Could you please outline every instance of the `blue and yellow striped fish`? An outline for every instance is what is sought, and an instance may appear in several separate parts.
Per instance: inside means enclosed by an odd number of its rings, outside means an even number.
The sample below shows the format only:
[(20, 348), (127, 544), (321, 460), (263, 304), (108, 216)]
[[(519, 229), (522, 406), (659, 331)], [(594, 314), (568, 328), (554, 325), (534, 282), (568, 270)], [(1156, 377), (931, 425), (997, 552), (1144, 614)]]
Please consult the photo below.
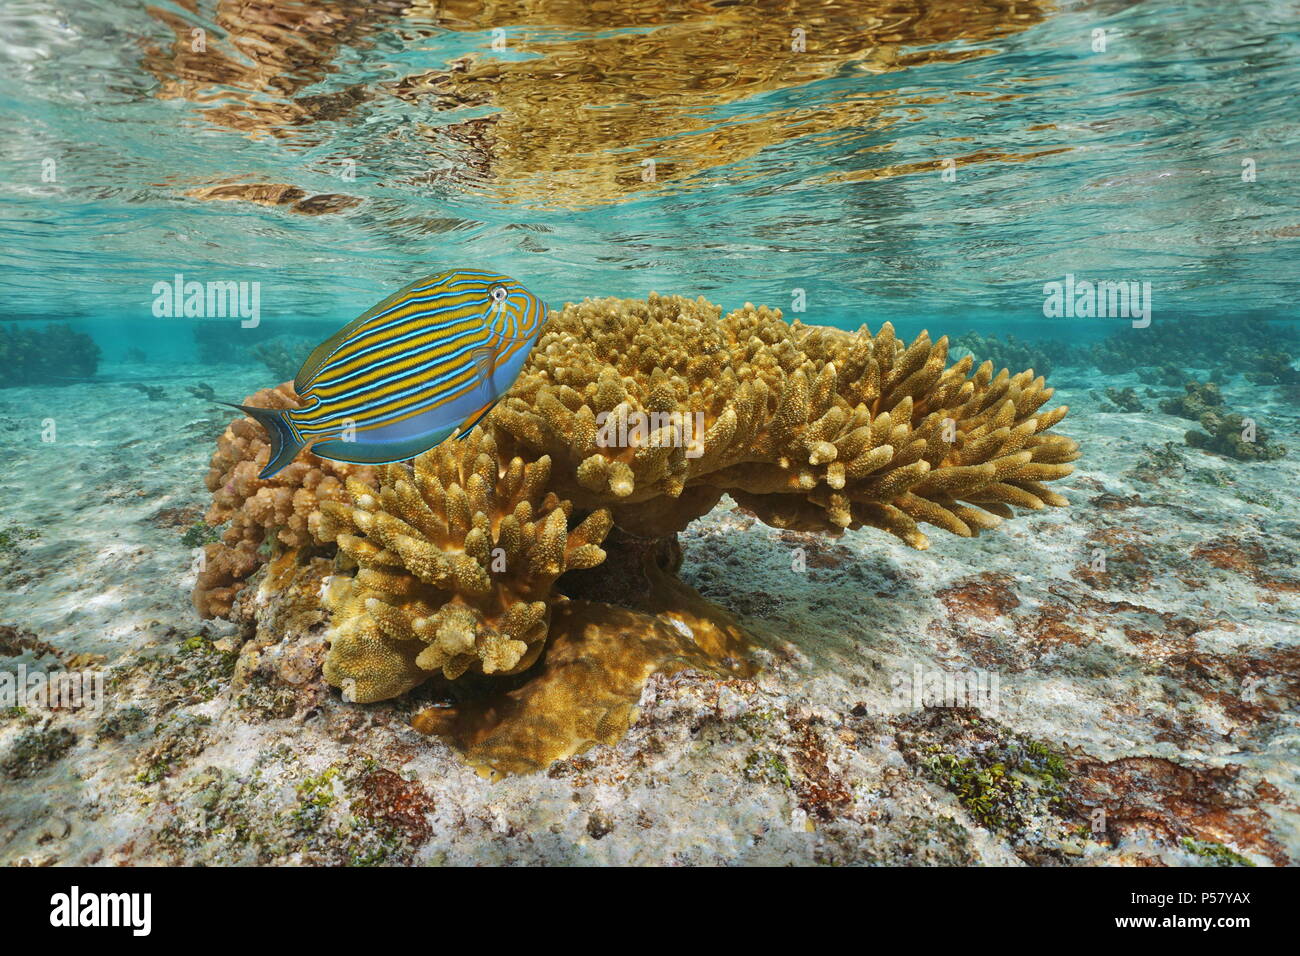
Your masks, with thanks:
[(344, 462), (376, 464), (410, 459), (457, 433), (461, 438), (485, 416), (513, 384), (548, 318), (546, 306), (513, 278), (496, 273), (457, 270), (426, 277), (389, 296), (315, 348), (294, 379), (295, 390), (306, 403), (301, 409), (281, 410), (235, 405), (261, 423), (271, 436), (271, 458), (258, 477), (269, 478), (290, 463), (305, 446), (321, 457)]

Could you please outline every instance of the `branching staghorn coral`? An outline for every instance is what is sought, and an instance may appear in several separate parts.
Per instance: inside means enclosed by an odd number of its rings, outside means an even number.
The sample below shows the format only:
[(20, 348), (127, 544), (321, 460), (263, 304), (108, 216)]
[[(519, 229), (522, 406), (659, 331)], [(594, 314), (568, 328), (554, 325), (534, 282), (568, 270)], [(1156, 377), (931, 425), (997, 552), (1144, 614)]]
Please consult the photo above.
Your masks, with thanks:
[[(264, 481), (257, 476), (269, 458), (270, 448), (263, 428), (247, 416), (233, 421), (219, 439), (205, 481), (213, 499), (204, 520), (215, 526), (230, 522), (219, 543), (205, 545), (203, 566), (193, 593), (193, 602), (204, 618), (227, 615), (246, 578), (263, 563), (262, 546), (270, 536), (286, 547), (300, 547), (318, 540), (319, 504), (345, 497), (343, 481), (347, 479), (374, 483), (374, 468), (335, 462), (304, 453), (276, 476)], [(249, 395), (243, 403), (261, 407), (290, 408), (300, 404), (290, 382)]]
[(447, 443), (416, 458), (411, 467), (396, 464), (385, 467), (377, 493), (355, 478), (346, 483), (352, 503), (323, 502), (320, 534), (360, 567), (356, 577), (330, 595), (337, 627), (325, 671), (326, 680), (345, 689), (352, 700), (367, 702), (394, 697), (425, 681), (434, 671), (454, 680), (472, 668), (478, 673), (509, 675), (524, 670), (535, 662), (546, 638), (555, 580), (567, 570), (592, 568), (606, 558), (599, 545), (611, 527), (608, 510), (593, 511), (570, 531), (571, 504), (547, 490), (552, 465), (546, 456), (526, 464), (520, 457), (501, 463), (491, 434), (477, 428), (465, 441)]
[[(948, 366), (946, 338), (901, 343), (888, 323), (873, 334), (785, 324), (778, 312), (748, 305), (727, 315), (705, 301), (652, 295), (647, 301), (588, 300), (555, 313), (514, 388), (482, 426), (409, 462), (343, 473), (350, 466), (296, 462), (261, 489), (247, 483), (267, 457), (259, 427), (247, 419), (232, 425), (214, 459), (209, 485), (218, 491), (209, 520), (231, 514), (234, 546), (278, 528), (274, 546), (332, 555), (335, 572), (322, 597), (333, 618), (323, 676), (353, 701), (370, 703), (399, 695), (430, 679), (446, 688), (497, 687), (455, 707), (417, 714), (415, 726), (450, 737), (480, 767), (495, 773), (535, 770), (596, 743), (617, 740), (633, 718), (641, 684), (654, 671), (689, 666), (730, 677), (743, 672), (748, 635), (740, 624), (677, 578), (682, 556), (675, 535), (727, 494), (771, 526), (840, 536), (846, 529), (881, 527), (917, 549), (929, 546), (922, 523), (966, 537), (994, 527), (1019, 507), (1035, 509), (1066, 504), (1046, 483), (1069, 474), (1077, 444), (1050, 431), (1067, 409), (1041, 410), (1053, 393), (1033, 372), (997, 372), (966, 357)], [(261, 588), (291, 588), (297, 562), (285, 561), (282, 578), (264, 577)], [(284, 386), (248, 400), (253, 405), (297, 400)]]

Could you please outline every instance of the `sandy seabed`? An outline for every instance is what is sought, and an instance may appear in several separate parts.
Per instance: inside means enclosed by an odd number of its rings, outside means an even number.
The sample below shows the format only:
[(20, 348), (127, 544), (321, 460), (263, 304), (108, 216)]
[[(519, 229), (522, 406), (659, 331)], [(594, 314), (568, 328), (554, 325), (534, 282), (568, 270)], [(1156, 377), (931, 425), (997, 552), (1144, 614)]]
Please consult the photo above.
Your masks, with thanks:
[[(1071, 412), (1058, 430), (1080, 441), (1083, 457), (1060, 488), (1073, 506), (1026, 515), (971, 541), (934, 532), (930, 551), (914, 552), (880, 532), (852, 532), (837, 540), (765, 528), (727, 500), (683, 534), (685, 581), (737, 615), (760, 641), (754, 680), (724, 680), (690, 671), (650, 678), (629, 736), (554, 765), (548, 772), (491, 783), (466, 766), (448, 744), (410, 729), (408, 704), (348, 705), (318, 677), (321, 637), (263, 648), (255, 674), (238, 672), (238, 627), (199, 619), (190, 602), (194, 552), (182, 538), (209, 504), (202, 476), (228, 412), (189, 393), (201, 381), (232, 401), (270, 383), (257, 368), (113, 365), (98, 383), (0, 390), (0, 533), (0, 670), (98, 667), (107, 688), (102, 710), (17, 707), (0, 710), (0, 860), (12, 864), (478, 864), (482, 863), (1288, 865), (1300, 855), (1297, 706), (1300, 695), (1300, 525), (1293, 505), (1300, 482), (1300, 414), (1271, 390), (1234, 379), (1223, 385), (1228, 405), (1253, 416), (1292, 452), (1277, 461), (1242, 463), (1183, 445), (1190, 422), (1157, 411), (1118, 413), (1099, 393), (1097, 373), (1063, 368), (1051, 377)], [(971, 706), (917, 706), (911, 682), (948, 673), (996, 680), (997, 695)], [(129, 379), (163, 386), (157, 401), (124, 383)], [(1132, 378), (1107, 377), (1104, 384), (1147, 391)], [(55, 441), (40, 440), (52, 418)]]

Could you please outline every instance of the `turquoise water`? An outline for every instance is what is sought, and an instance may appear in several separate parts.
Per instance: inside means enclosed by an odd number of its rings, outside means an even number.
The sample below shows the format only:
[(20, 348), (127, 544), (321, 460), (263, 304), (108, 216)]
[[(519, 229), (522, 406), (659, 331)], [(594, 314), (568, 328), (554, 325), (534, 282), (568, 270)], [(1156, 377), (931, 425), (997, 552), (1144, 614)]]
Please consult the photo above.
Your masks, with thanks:
[[(1300, 859), (1295, 717), (1300, 704), (1300, 524), (1293, 501), (1300, 481), (1300, 11), (1295, 1), (1051, 0), (340, 0), (3, 0), (0, 4), (0, 672), (102, 669), (110, 712), (0, 706), (0, 862), (125, 864), (397, 862), (393, 832), (409, 829), (417, 863), (1106, 864), (1293, 863)], [(680, 512), (724, 486), (730, 494), (674, 537), (666, 494), (626, 508), (599, 577), (578, 572), (542, 595), (557, 608), (572, 596), (648, 607), (680, 582), (691, 620), (697, 591), (755, 633), (754, 681), (675, 674), (640, 698), (645, 711), (623, 742), (516, 785), (482, 786), (443, 742), (413, 740), (413, 716), (427, 703), (496, 707), (498, 691), (539, 672), (425, 689), (362, 708), (326, 685), (319, 663), (354, 623), (324, 601), (363, 580), (321, 522), (328, 497), (369, 505), (317, 461), (264, 483), (253, 478), (270, 453), (229, 406), (290, 379), (317, 342), (414, 279), (459, 266), (513, 275), (554, 308), (590, 296), (701, 295), (729, 310), (753, 301), (807, 322), (951, 336), (950, 350), (1045, 375), (1061, 433), (1080, 445), (1073, 473), (1062, 477), (1060, 444), (1023, 471), (1051, 481), (1070, 505), (1036, 510), (1028, 487), (998, 486), (1018, 514), (993, 533), (970, 538), (927, 527), (934, 547), (917, 551), (875, 527), (830, 538), (796, 529), (859, 481), (845, 476), (880, 449), (832, 462), (824, 440), (840, 409), (791, 434), (789, 413), (822, 401), (823, 367), (808, 392), (783, 387), (753, 448), (684, 489)], [(991, 674), (1003, 706), (987, 722), (898, 708), (899, 682)], [(167, 315), (176, 282), (243, 289), (252, 315)], [(618, 617), (592, 672), (640, 673), (638, 624)], [(576, 457), (585, 433), (575, 423), (571, 446), (548, 446), (556, 495), (604, 473)], [(1008, 432), (1000, 469), (1029, 436), (1008, 426), (961, 445), (959, 461), (983, 460), (997, 431)], [(893, 480), (918, 462), (861, 479), (867, 515)], [(1037, 762), (1020, 766), (1025, 743), (1070, 763), (1068, 786)], [(694, 634), (670, 599), (650, 635)], [(443, 510), (477, 499), (482, 457)], [(968, 801), (971, 766), (998, 785)], [(492, 602), (533, 593), (495, 582)], [(479, 554), (466, 531), (448, 553)], [(1016, 833), (985, 825), (983, 802)]]
[[(144, 339), (160, 354), (184, 355), (191, 336), (184, 320), (153, 317), (154, 284), (174, 278), (261, 283), (261, 336), (304, 329), (303, 320), (346, 321), (412, 278), (450, 266), (475, 265), (516, 275), (553, 305), (591, 295), (702, 294), (729, 309), (750, 300), (792, 310), (796, 288), (805, 293), (803, 321), (954, 333), (974, 328), (1084, 341), (1128, 324), (1100, 319), (1045, 319), (1043, 284), (1063, 277), (1149, 282), (1156, 323), (1192, 316), (1297, 318), (1300, 151), (1297, 9), (1287, 2), (1210, 3), (876, 4), (714, 5), (661, 13), (659, 4), (491, 6), (479, 15), (395, 3), (371, 6), (271, 3), (253, 25), (232, 4), (46, 3), (12, 0), (3, 9), (0, 211), (0, 275), (5, 319), (85, 322), (111, 359)], [(191, 192), (220, 184), (270, 183), (357, 202), (337, 212), (308, 216), (283, 205), (196, 199)], [(205, 30), (206, 51), (192, 51), (192, 30)], [(793, 29), (805, 30), (805, 51), (791, 51)], [(642, 182), (647, 157), (656, 160), (655, 182)]]

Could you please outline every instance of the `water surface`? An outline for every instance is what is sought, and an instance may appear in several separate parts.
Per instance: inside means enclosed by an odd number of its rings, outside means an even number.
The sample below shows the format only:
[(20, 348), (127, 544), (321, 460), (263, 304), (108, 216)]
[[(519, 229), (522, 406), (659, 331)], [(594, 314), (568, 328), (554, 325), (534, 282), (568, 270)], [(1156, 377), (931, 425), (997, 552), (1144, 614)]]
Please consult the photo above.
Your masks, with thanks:
[(1098, 321), (1044, 322), (1042, 284), (1066, 276), (1149, 282), (1159, 322), (1190, 314), (1296, 318), (1300, 156), (1297, 8), (1289, 2), (1140, 2), (1067, 3), (946, 0), (897, 2), (533, 3), (169, 3), (10, 0), (4, 7), (0, 67), (0, 280), (7, 319), (96, 319), (99, 337), (175, 334), (152, 316), (153, 285), (173, 278), (261, 282), (263, 322), (280, 331), (306, 319), (345, 321), (411, 278), (453, 265), (477, 265), (517, 275), (554, 305), (591, 295), (702, 294), (730, 309), (748, 300), (790, 309), (804, 289), (805, 321), (956, 332), (975, 326), (1079, 338), (1099, 335)]

